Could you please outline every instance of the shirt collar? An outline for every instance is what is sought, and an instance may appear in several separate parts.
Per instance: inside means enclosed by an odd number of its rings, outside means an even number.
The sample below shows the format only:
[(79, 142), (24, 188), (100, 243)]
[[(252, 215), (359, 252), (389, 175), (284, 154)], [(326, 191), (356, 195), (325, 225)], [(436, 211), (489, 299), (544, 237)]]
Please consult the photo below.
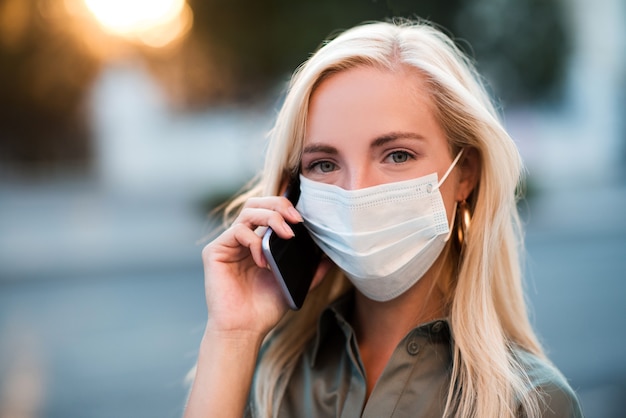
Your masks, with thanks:
[(352, 309), (354, 302), (354, 291), (349, 291), (341, 296), (322, 311), (317, 324), (317, 332), (314, 338), (311, 359), (311, 364), (314, 368), (320, 347), (321, 347), (333, 328), (340, 328), (347, 340), (353, 331), (347, 319)]
[[(317, 325), (317, 332), (314, 338), (311, 356), (311, 364), (314, 368), (319, 352), (323, 346), (326, 339), (333, 334), (332, 330), (340, 328), (347, 341), (354, 332), (348, 320), (353, 310), (354, 302), (354, 290), (350, 290), (326, 307), (319, 317)], [(434, 342), (443, 342), (451, 345), (452, 340), (449, 322), (448, 318), (441, 318), (417, 326), (410, 332), (427, 337)]]

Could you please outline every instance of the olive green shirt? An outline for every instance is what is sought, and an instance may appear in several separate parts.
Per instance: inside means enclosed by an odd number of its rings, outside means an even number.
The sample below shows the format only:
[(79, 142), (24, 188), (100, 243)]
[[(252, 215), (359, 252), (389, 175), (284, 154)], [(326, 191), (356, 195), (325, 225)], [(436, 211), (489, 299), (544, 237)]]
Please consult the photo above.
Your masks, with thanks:
[[(356, 417), (380, 418), (387, 417), (441, 417), (445, 407), (452, 365), (452, 342), (447, 320), (437, 320), (414, 328), (397, 346), (368, 399), (366, 399), (366, 380), (354, 331), (346, 319), (348, 313), (352, 311), (353, 295), (347, 295), (325, 310), (319, 320), (317, 334), (299, 360), (287, 385), (286, 391), (279, 405), (278, 418), (307, 417), (314, 418), (329, 417), (351, 418)], [(520, 351), (516, 354), (525, 367), (533, 385), (545, 393), (545, 404), (544, 417), (583, 417), (580, 406), (573, 391), (564, 378), (555, 368), (530, 353)]]

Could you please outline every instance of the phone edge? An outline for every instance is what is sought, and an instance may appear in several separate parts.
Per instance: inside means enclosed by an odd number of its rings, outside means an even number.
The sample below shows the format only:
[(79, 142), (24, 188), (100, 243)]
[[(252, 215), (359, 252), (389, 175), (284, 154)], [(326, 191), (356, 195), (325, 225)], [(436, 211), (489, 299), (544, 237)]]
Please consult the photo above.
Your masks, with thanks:
[(268, 227), (263, 236), (262, 243), (262, 251), (268, 263), (270, 270), (279, 284), (281, 288), (282, 293), (285, 298), (288, 305), (290, 309), (299, 311), (300, 307), (296, 305), (282, 276), (271, 251), (269, 242), (272, 233), (274, 233), (271, 227)]

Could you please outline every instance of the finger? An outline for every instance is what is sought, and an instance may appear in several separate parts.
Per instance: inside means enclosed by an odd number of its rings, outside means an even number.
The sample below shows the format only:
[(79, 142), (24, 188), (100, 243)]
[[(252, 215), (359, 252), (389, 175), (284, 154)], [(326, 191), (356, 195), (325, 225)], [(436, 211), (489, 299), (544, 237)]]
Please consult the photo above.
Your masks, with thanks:
[(251, 198), (247, 200), (242, 209), (251, 208), (263, 208), (275, 211), (279, 213), (288, 221), (292, 223), (298, 223), (303, 222), (303, 219), (299, 212), (295, 209), (294, 205), (286, 198), (282, 196), (271, 196), (267, 197), (261, 197)]
[(290, 226), (286, 222), (284, 217), (279, 212), (265, 208), (247, 208), (242, 211), (232, 225), (244, 224), (248, 229), (255, 229), (258, 227), (262, 227), (269, 226), (282, 238), (288, 239), (293, 237), (294, 233)]
[(261, 268), (267, 268), (267, 261), (262, 250), (262, 238), (249, 228), (242, 224), (237, 224), (232, 227), (234, 240), (240, 245), (249, 249), (250, 254), (256, 265)]

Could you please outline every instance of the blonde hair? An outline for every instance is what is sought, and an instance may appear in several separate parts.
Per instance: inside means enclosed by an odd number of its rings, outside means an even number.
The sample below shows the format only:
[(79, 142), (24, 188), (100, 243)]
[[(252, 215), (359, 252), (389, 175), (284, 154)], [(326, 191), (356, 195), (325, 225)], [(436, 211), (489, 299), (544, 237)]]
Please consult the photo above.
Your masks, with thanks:
[[(522, 163), (517, 148), (502, 126), (497, 113), (473, 65), (448, 36), (427, 23), (402, 21), (393, 23), (368, 23), (346, 31), (324, 45), (295, 72), (270, 137), (264, 170), (253, 188), (238, 197), (225, 212), (232, 214), (251, 196), (276, 195), (286, 180), (299, 167), (310, 96), (319, 83), (334, 73), (359, 66), (371, 66), (392, 71), (407, 67), (416, 69), (423, 77), (435, 106), (436, 115), (447, 136), (451, 151), (466, 148), (476, 149), (480, 158), (480, 172), (478, 184), (468, 199), (473, 218), (463, 249), (449, 244), (444, 251), (445, 262), (440, 272), (437, 285), (445, 294), (454, 343), (453, 366), (445, 416), (464, 417), (515, 417), (521, 411), (528, 417), (540, 416), (541, 396), (532, 386), (513, 349), (522, 349), (543, 358), (543, 353), (529, 322), (524, 299), (520, 265), (521, 231), (516, 205), (516, 191), (522, 172)], [(341, 272), (334, 270), (309, 296), (301, 311), (288, 313), (270, 335), (271, 341), (259, 363), (252, 393), (256, 414), (272, 417), (295, 364), (315, 332), (315, 323), (322, 310), (351, 286)]]

